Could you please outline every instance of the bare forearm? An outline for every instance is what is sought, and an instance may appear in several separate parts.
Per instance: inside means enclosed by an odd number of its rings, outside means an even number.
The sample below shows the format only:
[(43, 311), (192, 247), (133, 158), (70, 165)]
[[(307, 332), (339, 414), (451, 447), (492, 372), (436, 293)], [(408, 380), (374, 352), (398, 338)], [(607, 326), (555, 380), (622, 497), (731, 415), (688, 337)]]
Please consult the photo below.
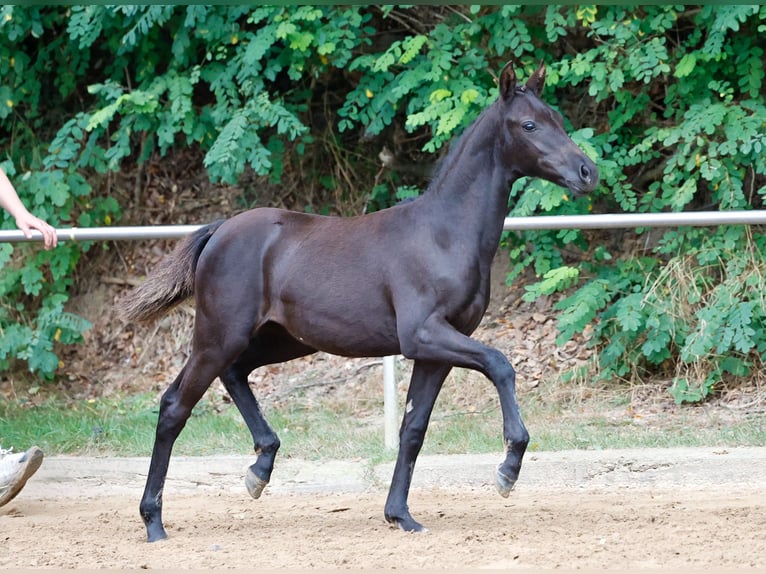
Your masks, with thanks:
[(42, 232), (45, 249), (51, 249), (57, 245), (57, 235), (55, 229), (46, 222), (30, 213), (20, 200), (14, 187), (2, 169), (0, 169), (0, 207), (8, 211), (15, 220), (18, 227), (24, 234), (28, 238), (32, 237), (31, 230), (36, 230)]
[(17, 218), (27, 213), (27, 210), (20, 200), (16, 192), (14, 187), (2, 169), (0, 169), (0, 207), (6, 210), (15, 218)]

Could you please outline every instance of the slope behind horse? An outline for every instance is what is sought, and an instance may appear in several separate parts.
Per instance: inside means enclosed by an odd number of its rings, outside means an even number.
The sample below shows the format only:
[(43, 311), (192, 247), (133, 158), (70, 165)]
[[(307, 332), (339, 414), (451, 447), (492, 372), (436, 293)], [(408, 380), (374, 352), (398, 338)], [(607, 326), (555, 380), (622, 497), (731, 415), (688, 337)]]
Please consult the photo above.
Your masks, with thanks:
[(414, 363), (400, 435), (399, 452), (384, 512), (387, 520), (410, 532), (424, 529), (410, 514), (407, 501), (414, 467), (440, 387), (453, 366), (478, 370), (491, 380), (500, 396), (506, 454), (496, 473), (497, 488), (507, 497), (518, 476), (529, 437), (520, 416), (515, 393), (515, 372), (503, 354), (470, 338), (488, 305), (490, 267), (502, 233), (511, 184), (521, 176), (542, 177), (580, 194), (594, 189), (598, 179), (596, 167), (565, 134), (561, 116), (540, 100), (545, 71), (542, 65), (524, 85), (518, 85), (510, 63), (501, 71), (498, 99), (487, 108), (454, 144), (424, 196), (419, 199), (365, 216), (345, 218), (320, 216), (267, 208), (254, 209), (209, 225), (188, 237), (149, 278), (128, 297), (123, 306), (129, 320), (152, 319), (192, 294), (196, 304), (193, 346), (188, 362), (162, 397), (153, 453), (140, 509), (150, 542), (167, 537), (161, 520), (162, 494), (172, 448), (192, 410), (216, 377), (220, 377), (250, 429), (258, 457), (247, 473), (246, 485), (256, 499), (270, 479), (280, 441), (264, 418), (246, 378), (258, 366), (286, 361), (319, 351), (346, 356), (381, 356), (401, 353)]

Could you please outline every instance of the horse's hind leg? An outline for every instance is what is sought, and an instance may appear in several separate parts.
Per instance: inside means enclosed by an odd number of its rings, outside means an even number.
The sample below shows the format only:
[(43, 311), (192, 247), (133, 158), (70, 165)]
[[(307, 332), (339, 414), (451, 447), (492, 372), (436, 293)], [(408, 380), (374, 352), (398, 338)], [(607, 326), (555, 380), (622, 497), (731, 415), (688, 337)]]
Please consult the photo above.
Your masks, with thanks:
[(315, 349), (306, 346), (290, 337), (285, 333), (273, 331), (269, 334), (263, 334), (253, 338), (248, 348), (221, 376), (221, 380), (244, 419), (251, 433), (258, 458), (254, 464), (249, 467), (245, 482), (250, 495), (257, 500), (270, 480), (276, 455), (280, 445), (279, 439), (266, 420), (255, 397), (250, 388), (247, 380), (248, 374), (258, 367), (268, 364), (283, 362), (315, 352)]
[(251, 370), (232, 365), (221, 378), (225, 387), (244, 419), (253, 439), (254, 449), (258, 456), (257, 460), (248, 470), (245, 481), (248, 492), (254, 498), (258, 498), (269, 481), (277, 452), (280, 446), (280, 440), (266, 420), (256, 399), (250, 389), (246, 378)]
[[(195, 347), (191, 357), (176, 379), (162, 396), (153, 450), (144, 492), (140, 505), (140, 512), (147, 530), (147, 540), (151, 542), (166, 538), (167, 535), (162, 523), (162, 496), (172, 450), (175, 441), (184, 427), (193, 409), (215, 378), (230, 360), (221, 349), (207, 349), (202, 353)], [(243, 347), (246, 343), (241, 346), (233, 345), (234, 350)]]
[(171, 452), (176, 439), (184, 427), (194, 405), (198, 402), (201, 392), (195, 401), (193, 397), (181, 397), (182, 393), (179, 389), (186, 375), (190, 371), (188, 362), (173, 383), (164, 393), (161, 399), (159, 413), (150, 465), (143, 495), (140, 504), (140, 513), (147, 530), (147, 539), (150, 543), (167, 537), (162, 522), (162, 496), (168, 469)]

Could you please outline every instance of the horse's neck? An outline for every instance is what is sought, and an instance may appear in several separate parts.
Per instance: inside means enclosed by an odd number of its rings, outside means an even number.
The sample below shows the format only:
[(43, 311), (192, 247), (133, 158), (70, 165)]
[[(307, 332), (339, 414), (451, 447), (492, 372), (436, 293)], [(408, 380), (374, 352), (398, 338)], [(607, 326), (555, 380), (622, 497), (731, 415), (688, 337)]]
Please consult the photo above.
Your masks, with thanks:
[(453, 157), (444, 158), (451, 164), (444, 165), (430, 187), (427, 194), (431, 208), (443, 224), (450, 226), (455, 234), (460, 234), (463, 243), (475, 243), (476, 252), (491, 260), (498, 247), (508, 209), (508, 200), (513, 174), (496, 156), (493, 144), (480, 142), (461, 142), (462, 146)]

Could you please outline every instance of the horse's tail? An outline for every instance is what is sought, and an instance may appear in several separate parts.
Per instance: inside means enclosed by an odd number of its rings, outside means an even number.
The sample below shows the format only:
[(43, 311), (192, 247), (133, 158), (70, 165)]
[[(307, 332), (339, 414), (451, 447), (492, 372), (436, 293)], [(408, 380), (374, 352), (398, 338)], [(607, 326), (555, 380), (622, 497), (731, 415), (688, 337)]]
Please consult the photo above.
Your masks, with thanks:
[(225, 220), (218, 220), (199, 229), (188, 236), (150, 273), (145, 281), (126, 296), (119, 304), (120, 313), (129, 321), (149, 321), (157, 318), (176, 305), (194, 294), (194, 276), (198, 259), (210, 238)]

